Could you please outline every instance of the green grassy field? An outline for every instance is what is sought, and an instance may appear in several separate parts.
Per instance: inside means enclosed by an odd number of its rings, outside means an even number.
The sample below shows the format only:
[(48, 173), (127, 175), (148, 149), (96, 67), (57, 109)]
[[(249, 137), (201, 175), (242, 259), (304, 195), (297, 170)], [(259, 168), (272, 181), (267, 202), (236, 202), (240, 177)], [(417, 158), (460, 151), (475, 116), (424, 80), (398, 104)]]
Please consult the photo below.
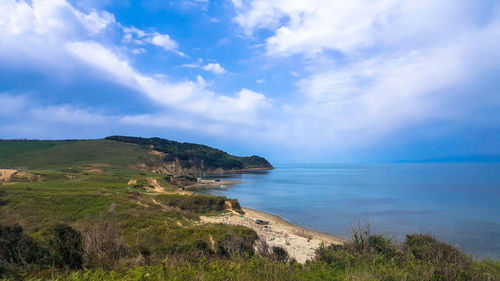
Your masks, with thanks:
[(124, 166), (129, 165), (137, 161), (142, 157), (147, 156), (147, 150), (137, 145), (105, 140), (84, 140), (80, 141), (0, 141), (0, 168), (45, 169), (62, 168), (66, 168), (71, 166), (95, 163), (102, 163), (120, 166)]

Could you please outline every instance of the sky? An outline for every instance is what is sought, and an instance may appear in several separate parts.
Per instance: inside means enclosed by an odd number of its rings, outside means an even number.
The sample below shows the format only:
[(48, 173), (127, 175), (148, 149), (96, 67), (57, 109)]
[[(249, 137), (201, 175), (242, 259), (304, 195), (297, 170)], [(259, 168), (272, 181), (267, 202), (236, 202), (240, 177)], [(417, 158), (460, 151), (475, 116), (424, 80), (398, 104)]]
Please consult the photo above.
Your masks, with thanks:
[(308, 0), (223, 0), (145, 1), (109, 0), (0, 0), (0, 138), (58, 139), (81, 138), (100, 138), (111, 135), (156, 136), (175, 140), (207, 144), (238, 155), (263, 155), (274, 163), (299, 162), (383, 162), (444, 160), (449, 161), (483, 161), (500, 158), (500, 1), (441, 0), (437, 1), (405, 0)]

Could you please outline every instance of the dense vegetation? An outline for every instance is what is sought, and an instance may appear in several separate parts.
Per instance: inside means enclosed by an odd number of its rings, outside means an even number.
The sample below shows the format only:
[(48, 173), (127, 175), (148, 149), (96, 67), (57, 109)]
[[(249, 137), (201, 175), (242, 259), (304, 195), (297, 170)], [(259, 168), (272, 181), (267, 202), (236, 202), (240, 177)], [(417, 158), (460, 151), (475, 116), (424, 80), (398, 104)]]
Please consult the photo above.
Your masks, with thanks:
[(221, 150), (202, 145), (190, 143), (182, 143), (159, 138), (146, 138), (117, 136), (106, 137), (107, 140), (112, 140), (127, 143), (132, 143), (147, 147), (151, 147), (155, 150), (165, 153), (165, 161), (174, 161), (178, 160), (182, 166), (188, 168), (193, 166), (205, 170), (213, 170), (220, 168), (227, 170), (239, 170), (257, 168), (272, 168), (271, 164), (265, 159), (259, 156), (243, 157), (239, 157), (231, 155)]

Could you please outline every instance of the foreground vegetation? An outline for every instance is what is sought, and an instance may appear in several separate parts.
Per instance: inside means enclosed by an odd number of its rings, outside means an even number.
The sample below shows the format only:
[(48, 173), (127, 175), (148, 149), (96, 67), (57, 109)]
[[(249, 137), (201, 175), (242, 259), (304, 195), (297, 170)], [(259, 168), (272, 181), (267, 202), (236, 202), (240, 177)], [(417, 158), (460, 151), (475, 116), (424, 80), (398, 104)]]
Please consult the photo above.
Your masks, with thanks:
[(282, 248), (269, 246), (259, 240), (255, 232), (249, 228), (217, 224), (200, 224), (199, 216), (217, 215), (229, 211), (243, 212), (236, 200), (218, 196), (188, 195), (178, 186), (173, 185), (170, 177), (136, 168), (132, 165), (147, 154), (147, 149), (141, 146), (108, 140), (89, 141), (25, 142), (25, 146), (12, 142), (0, 144), (1, 167), (27, 167), (0, 183), (0, 279), (21, 280), (492, 280), (500, 280), (500, 262), (491, 260), (476, 261), (452, 246), (425, 235), (408, 235), (404, 243), (395, 242), (360, 228), (355, 230), (351, 241), (342, 246), (325, 245), (317, 250), (315, 259), (305, 264), (297, 264)]

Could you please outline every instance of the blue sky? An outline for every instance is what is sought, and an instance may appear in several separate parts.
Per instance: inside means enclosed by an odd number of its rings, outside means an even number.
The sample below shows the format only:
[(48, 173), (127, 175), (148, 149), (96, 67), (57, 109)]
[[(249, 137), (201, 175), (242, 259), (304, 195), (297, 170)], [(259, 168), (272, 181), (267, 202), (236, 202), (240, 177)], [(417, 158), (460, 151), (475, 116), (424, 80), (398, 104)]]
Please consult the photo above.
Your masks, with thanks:
[(500, 159), (500, 52), (498, 47), (500, 35), (500, 2), (449, 0), (434, 1), (362, 0), (343, 1), (323, 0), (299, 1), (234, 0), (230, 1), (189, 0), (183, 1), (116, 1), (40, 0), (24, 1), (0, 0), (0, 138), (97, 138), (115, 134), (164, 137), (169, 139), (209, 144), (236, 154), (260, 154), (275, 162), (363, 162), (418, 161), (431, 159), (464, 160)]

